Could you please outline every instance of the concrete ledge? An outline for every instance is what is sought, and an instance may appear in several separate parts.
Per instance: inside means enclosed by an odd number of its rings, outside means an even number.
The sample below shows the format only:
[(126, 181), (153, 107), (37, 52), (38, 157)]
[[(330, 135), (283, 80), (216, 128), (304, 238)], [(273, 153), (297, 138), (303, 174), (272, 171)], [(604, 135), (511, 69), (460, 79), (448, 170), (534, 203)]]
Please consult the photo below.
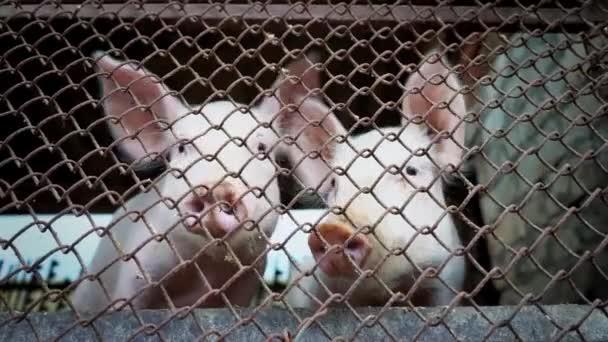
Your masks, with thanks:
[[(480, 341), (486, 338), (491, 341), (547, 341), (564, 334), (562, 341), (608, 341), (608, 317), (602, 310), (580, 305), (536, 306), (525, 307), (518, 311), (516, 307), (484, 307), (479, 311), (472, 307), (453, 308), (441, 321), (442, 310), (437, 308), (418, 309), (417, 313), (405, 308), (392, 308), (387, 310), (378, 318), (379, 308), (357, 308), (358, 316), (367, 323), (361, 323), (349, 309), (337, 308), (329, 310), (297, 336), (299, 341), (320, 341), (333, 339), (340, 336), (346, 339), (373, 341), (400, 339), (410, 340), (417, 336), (424, 341), (450, 341), (455, 340)], [(272, 307), (255, 312), (251, 309), (239, 309), (235, 311), (242, 319), (251, 318), (249, 322), (234, 328), (239, 319), (228, 309), (199, 309), (181, 318), (171, 316), (170, 311), (138, 311), (139, 318), (153, 330), (167, 320), (169, 321), (153, 334), (146, 334), (134, 313), (125, 311), (109, 314), (96, 320), (93, 326), (84, 327), (75, 322), (75, 315), (70, 312), (48, 313), (32, 313), (18, 323), (7, 313), (0, 313), (0, 341), (46, 341), (62, 336), (62, 341), (79, 341), (99, 340), (122, 341), (131, 338), (138, 340), (169, 340), (173, 341), (216, 340), (224, 334), (227, 341), (256, 341), (265, 340), (271, 335), (285, 335), (287, 331), (295, 338), (299, 322), (289, 310)], [(306, 310), (295, 310), (300, 319), (312, 317), (314, 313)], [(439, 324), (425, 324), (425, 319)]]

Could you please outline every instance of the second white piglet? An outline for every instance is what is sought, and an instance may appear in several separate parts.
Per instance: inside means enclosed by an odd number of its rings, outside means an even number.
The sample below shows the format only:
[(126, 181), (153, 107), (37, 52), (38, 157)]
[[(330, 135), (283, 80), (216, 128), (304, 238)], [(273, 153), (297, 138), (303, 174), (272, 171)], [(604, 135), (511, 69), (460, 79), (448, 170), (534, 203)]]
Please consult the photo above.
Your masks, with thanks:
[[(313, 186), (322, 183), (322, 179), (329, 170), (320, 159), (327, 154), (321, 144), (328, 139), (328, 128), (339, 124), (319, 97), (310, 95), (310, 89), (320, 88), (320, 73), (311, 63), (312, 55), (295, 60), (286, 67), (289, 77), (279, 77), (274, 86), (276, 96), (266, 96), (253, 108), (227, 101), (211, 102), (203, 106), (191, 107), (176, 98), (158, 78), (143, 68), (98, 53), (94, 55), (97, 70), (104, 74), (99, 78), (102, 89), (102, 102), (109, 119), (110, 130), (120, 149), (133, 161), (146, 164), (154, 155), (163, 154), (169, 161), (167, 170), (142, 192), (130, 199), (116, 211), (86, 273), (88, 277), (79, 281), (72, 303), (79, 312), (95, 312), (111, 310), (128, 302), (135, 308), (167, 308), (189, 306), (224, 306), (228, 301), (233, 305), (247, 306), (257, 290), (264, 268), (268, 237), (272, 234), (278, 215), (276, 208), (280, 203), (277, 179), (278, 169), (272, 158), (279, 151), (285, 152), (298, 167), (294, 173)], [(298, 145), (282, 143), (281, 135), (297, 133)], [(314, 175), (303, 173), (306, 167), (325, 170)], [(321, 151), (309, 158), (309, 152)]]
[[(465, 259), (454, 254), (462, 244), (452, 219), (446, 208), (440, 173), (449, 165), (456, 166), (460, 163), (463, 145), (465, 105), (458, 80), (441, 61), (433, 55), (408, 79), (402, 107), (404, 117), (401, 127), (390, 127), (347, 138), (346, 143), (337, 144), (332, 165), (336, 176), (329, 179), (330, 192), (328, 198), (329, 211), (307, 238), (311, 253), (308, 262), (293, 270), (290, 283), (297, 285), (288, 292), (287, 299), (293, 306), (312, 307), (320, 305), (332, 294), (342, 294), (351, 305), (358, 306), (367, 305), (382, 306), (406, 297), (394, 295), (400, 292), (415, 304), (428, 306), (448, 304), (463, 287), (465, 275)], [(313, 272), (314, 276), (306, 276), (306, 272)]]

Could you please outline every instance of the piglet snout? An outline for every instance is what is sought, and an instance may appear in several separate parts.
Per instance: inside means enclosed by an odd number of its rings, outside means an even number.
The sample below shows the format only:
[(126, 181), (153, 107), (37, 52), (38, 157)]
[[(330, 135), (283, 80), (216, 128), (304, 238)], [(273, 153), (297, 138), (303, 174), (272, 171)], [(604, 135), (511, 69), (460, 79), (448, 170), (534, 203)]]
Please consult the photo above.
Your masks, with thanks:
[(198, 188), (192, 191), (192, 195), (187, 198), (185, 206), (186, 215), (190, 215), (184, 221), (186, 228), (194, 233), (203, 234), (207, 231), (213, 238), (221, 238), (238, 228), (247, 216), (247, 209), (241, 197), (244, 192), (240, 192), (236, 186), (232, 184), (224, 182), (214, 187), (212, 191), (208, 191), (205, 187)]
[(310, 233), (308, 241), (309, 246), (314, 257), (322, 271), (331, 276), (342, 275), (351, 275), (354, 271), (352, 263), (354, 262), (357, 266), (362, 267), (371, 250), (368, 239), (362, 233), (354, 234), (352, 229), (347, 226), (339, 224), (322, 224), (318, 226), (317, 232)]

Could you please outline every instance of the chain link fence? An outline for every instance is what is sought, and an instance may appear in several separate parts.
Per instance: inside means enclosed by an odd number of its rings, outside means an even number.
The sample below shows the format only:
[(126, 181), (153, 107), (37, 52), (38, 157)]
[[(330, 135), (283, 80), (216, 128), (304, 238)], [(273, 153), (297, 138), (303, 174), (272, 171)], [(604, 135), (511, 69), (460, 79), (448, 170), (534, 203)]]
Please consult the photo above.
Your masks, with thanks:
[(152, 339), (305, 340), (440, 340), (601, 340), (607, 337), (606, 327), (608, 187), (608, 6), (600, 1), (285, 1), (254, 2), (58, 1), (8, 1), (0, 4), (0, 308), (0, 336), (11, 340)]

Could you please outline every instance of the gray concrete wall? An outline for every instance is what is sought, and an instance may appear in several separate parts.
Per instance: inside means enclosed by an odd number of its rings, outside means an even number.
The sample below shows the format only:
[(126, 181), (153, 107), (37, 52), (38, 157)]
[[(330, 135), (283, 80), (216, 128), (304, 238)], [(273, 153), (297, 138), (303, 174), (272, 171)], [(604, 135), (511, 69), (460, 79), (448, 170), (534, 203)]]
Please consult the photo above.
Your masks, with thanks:
[[(410, 340), (417, 336), (423, 341), (450, 341), (458, 339), (466, 341), (480, 341), (486, 339), (492, 341), (549, 341), (566, 330), (564, 341), (608, 341), (608, 317), (602, 310), (580, 305), (559, 305), (542, 307), (530, 306), (518, 310), (514, 307), (485, 307), (480, 311), (472, 307), (453, 308), (442, 321), (441, 309), (420, 309), (415, 312), (402, 308), (390, 308), (377, 318), (378, 308), (358, 308), (357, 313), (367, 323), (362, 323), (347, 309), (332, 309), (297, 335), (298, 320), (290, 311), (280, 308), (270, 308), (257, 311), (250, 309), (240, 309), (235, 312), (243, 319), (254, 317), (249, 323), (234, 327), (238, 320), (229, 309), (209, 309), (195, 310), (191, 314), (174, 317), (167, 311), (142, 311), (135, 313), (125, 311), (110, 314), (96, 319), (94, 325), (86, 327), (79, 326), (72, 312), (46, 313), (33, 313), (17, 323), (8, 312), (0, 315), (0, 341), (46, 341), (61, 337), (62, 341), (84, 341), (95, 340), (122, 341), (127, 339), (151, 341), (165, 340), (170, 341), (217, 340), (223, 334), (228, 341), (256, 341), (265, 340), (271, 335), (290, 335), (300, 341), (320, 341), (333, 339), (339, 336), (349, 339), (370, 341), (399, 340)], [(151, 327), (160, 327), (156, 334), (146, 335), (139, 320)], [(295, 310), (301, 320), (312, 316), (312, 312)], [(422, 317), (437, 324), (424, 325)]]

